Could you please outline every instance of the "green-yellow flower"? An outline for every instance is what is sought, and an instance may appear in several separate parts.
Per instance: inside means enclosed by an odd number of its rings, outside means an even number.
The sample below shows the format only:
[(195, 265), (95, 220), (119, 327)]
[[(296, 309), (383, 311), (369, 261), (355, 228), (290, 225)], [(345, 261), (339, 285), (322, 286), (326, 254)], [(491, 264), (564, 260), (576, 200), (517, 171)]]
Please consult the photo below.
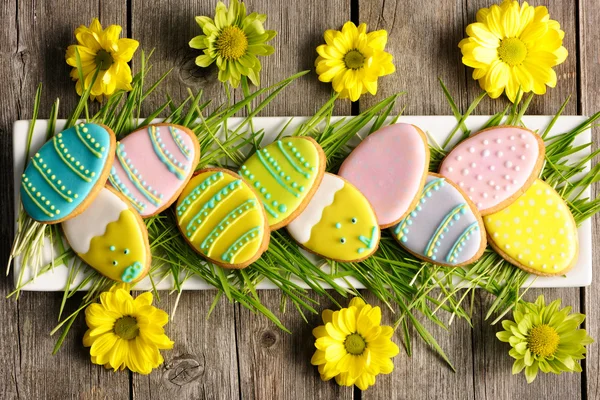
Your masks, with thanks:
[(222, 82), (229, 81), (234, 88), (238, 86), (242, 76), (247, 76), (253, 84), (258, 86), (260, 82), (259, 73), (262, 68), (257, 56), (271, 55), (275, 50), (272, 46), (265, 44), (276, 36), (276, 32), (271, 30), (265, 30), (263, 24), (268, 17), (263, 14), (253, 13), (246, 15), (246, 6), (237, 0), (232, 0), (229, 9), (224, 3), (219, 2), (216, 7), (214, 19), (204, 16), (196, 17), (196, 21), (203, 31), (203, 35), (196, 36), (188, 44), (193, 48), (203, 50), (204, 54), (196, 57), (196, 64), (201, 67), (207, 67), (215, 61), (219, 71), (218, 79)]
[(586, 346), (594, 341), (584, 329), (576, 329), (586, 319), (584, 314), (570, 314), (571, 307), (560, 308), (560, 300), (555, 300), (546, 307), (543, 295), (539, 296), (535, 303), (525, 303), (519, 304), (513, 314), (514, 321), (506, 320), (502, 322), (504, 330), (497, 333), (498, 339), (511, 345), (510, 356), (516, 359), (513, 365), (513, 374), (519, 374), (524, 368), (527, 382), (532, 383), (540, 369), (543, 373), (581, 372), (581, 367), (578, 361), (585, 358)]

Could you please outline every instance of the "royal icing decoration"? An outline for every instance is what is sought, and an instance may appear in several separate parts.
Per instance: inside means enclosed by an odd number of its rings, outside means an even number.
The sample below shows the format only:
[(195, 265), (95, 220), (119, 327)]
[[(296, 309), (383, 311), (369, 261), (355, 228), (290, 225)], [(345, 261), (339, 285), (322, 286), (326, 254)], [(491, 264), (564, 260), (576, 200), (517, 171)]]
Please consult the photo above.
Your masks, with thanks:
[(66, 238), (72, 248), (84, 261), (103, 275), (113, 280), (128, 283), (136, 282), (142, 279), (147, 273), (150, 263), (148, 238), (142, 222), (127, 202), (108, 188), (103, 188), (98, 195), (82, 213), (73, 218), (63, 222), (62, 226)]
[(304, 211), (287, 226), (288, 231), (293, 238), (305, 248), (310, 251), (328, 258), (341, 261), (354, 261), (366, 258), (376, 251), (380, 238), (380, 231), (374, 211), (368, 201), (357, 188), (336, 175), (325, 173), (317, 190)]
[(498, 127), (484, 130), (458, 144), (446, 157), (443, 161), (440, 168), (440, 174), (456, 182), (459, 186), (477, 206), (482, 214), (487, 214), (499, 210), (508, 205), (514, 200), (513, 196), (530, 185), (533, 181), (533, 176), (537, 176), (542, 166), (542, 160), (545, 154), (543, 143), (536, 133), (523, 128), (515, 127)]
[(396, 223), (405, 216), (422, 190), (429, 163), (429, 154), (426, 138), (417, 128), (410, 124), (398, 123), (383, 128), (370, 135), (352, 151), (340, 167), (339, 175), (346, 179), (360, 190), (370, 202), (377, 216), (380, 227), (387, 227)]
[(139, 213), (143, 217), (154, 215), (168, 207), (172, 204), (193, 172), (198, 162), (199, 156), (199, 146), (195, 137), (184, 128), (174, 125), (163, 124), (147, 126), (131, 133), (118, 143), (116, 149), (116, 156), (109, 177), (109, 182), (124, 195)]
[(403, 247), (415, 254), (436, 264), (459, 265), (474, 262), (485, 246), (485, 240), (482, 221), (468, 203), (463, 194), (446, 179), (434, 174), (429, 174), (416, 207), (399, 223), (391, 229), (394, 236)]
[(569, 209), (559, 194), (546, 183), (541, 180), (537, 179), (529, 189), (512, 204), (501, 211), (484, 217), (485, 226), (491, 243), (510, 262), (530, 272), (546, 275), (560, 275), (573, 266), (576, 260), (578, 248), (578, 239), (576, 225)]
[(321, 162), (324, 156), (320, 147), (314, 140), (304, 137), (288, 137), (276, 141), (256, 152), (242, 165), (239, 173), (259, 194), (260, 199), (266, 212), (270, 227), (276, 229), (282, 226), (286, 219), (305, 203), (314, 186), (318, 184), (326, 164)]
[(86, 199), (101, 177), (107, 163), (112, 161), (111, 143), (115, 136), (101, 125), (81, 123), (57, 134), (49, 141), (43, 145), (30, 161), (22, 175), (20, 194), (25, 211), (34, 219), (41, 222), (51, 223), (68, 218)]
[(177, 203), (176, 214), (179, 227), (186, 239), (194, 249), (216, 263), (223, 266), (247, 265), (257, 259), (265, 247), (264, 242), (269, 234), (265, 216), (259, 200), (247, 184), (237, 175), (224, 170), (208, 169), (193, 177), (184, 189)]

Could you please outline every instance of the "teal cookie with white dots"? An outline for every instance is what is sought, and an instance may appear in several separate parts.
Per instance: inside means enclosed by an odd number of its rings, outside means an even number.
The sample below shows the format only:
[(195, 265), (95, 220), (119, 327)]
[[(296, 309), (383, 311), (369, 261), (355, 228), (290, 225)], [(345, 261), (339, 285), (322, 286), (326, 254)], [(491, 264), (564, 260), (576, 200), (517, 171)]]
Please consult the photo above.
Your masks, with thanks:
[(304, 210), (316, 191), (323, 177), (326, 165), (325, 153), (316, 141), (308, 137), (287, 137), (276, 141), (257, 151), (242, 165), (239, 173), (245, 181), (249, 184), (258, 192), (259, 198), (267, 214), (270, 229), (275, 230), (287, 225)]
[(48, 224), (55, 224), (72, 218), (81, 213), (96, 196), (106, 182), (114, 158), (115, 142), (115, 135), (108, 127), (98, 124), (80, 123), (55, 135), (52, 139), (43, 145), (30, 161), (22, 174), (20, 194), (25, 211), (36, 221)]

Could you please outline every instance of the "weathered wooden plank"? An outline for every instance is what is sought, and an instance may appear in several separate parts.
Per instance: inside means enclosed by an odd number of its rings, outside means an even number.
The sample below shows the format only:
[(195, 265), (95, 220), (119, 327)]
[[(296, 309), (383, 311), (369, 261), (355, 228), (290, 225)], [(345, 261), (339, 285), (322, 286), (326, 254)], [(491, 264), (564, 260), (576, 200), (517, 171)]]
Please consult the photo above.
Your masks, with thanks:
[[(238, 369), (237, 361), (234, 310), (235, 306), (229, 303), (225, 298), (221, 299), (208, 320), (206, 317), (215, 295), (217, 291), (203, 291), (199, 292), (184, 292), (180, 297), (175, 316), (166, 327), (166, 333), (176, 343), (172, 351), (163, 351), (165, 365), (147, 376), (133, 374), (133, 399), (165, 399), (170, 398), (193, 399), (231, 399), (239, 397)], [(161, 301), (155, 305), (170, 313), (176, 303), (177, 294), (169, 295), (165, 292), (161, 292)]]
[[(466, 2), (438, 2), (435, 7), (425, 7), (419, 2), (387, 1), (361, 1), (359, 7), (359, 22), (366, 22), (370, 30), (385, 29), (389, 35), (386, 49), (394, 55), (394, 62), (397, 70), (395, 74), (380, 78), (378, 95), (374, 97), (366, 95), (360, 99), (360, 108), (363, 109), (388, 95), (404, 90), (408, 92), (399, 102), (400, 106), (406, 104), (405, 115), (445, 115), (451, 112), (438, 81), (439, 76), (454, 96), (459, 107), (466, 107), (465, 74), (460, 61), (460, 54), (456, 46), (462, 34), (463, 13)], [(413, 332), (413, 356), (408, 359), (404, 350), (394, 359), (395, 369), (391, 375), (378, 377), (378, 384), (362, 393), (362, 399), (393, 398), (411, 399), (416, 398), (473, 398), (473, 375), (471, 347), (471, 329), (465, 320), (454, 321), (448, 332), (427, 321), (425, 325), (438, 341), (457, 369), (456, 374)], [(384, 322), (391, 325), (394, 321), (394, 314), (385, 309)], [(400, 344), (400, 335), (396, 334), (395, 341)], [(373, 298), (373, 303), (385, 307)], [(373, 297), (363, 293), (368, 298)]]
[(190, 49), (188, 42), (194, 37), (203, 33), (193, 18), (200, 15), (213, 15), (216, 2), (185, 0), (181, 0), (166, 2), (160, 2), (145, 0), (133, 0), (131, 8), (131, 26), (132, 37), (140, 42), (140, 49), (144, 49), (147, 54), (154, 49), (153, 56), (150, 61), (152, 69), (145, 79), (148, 85), (154, 82), (165, 72), (172, 70), (158, 90), (149, 96), (144, 103), (142, 114), (146, 115), (153, 111), (166, 101), (166, 94), (170, 95), (177, 104), (189, 95), (188, 88), (195, 93), (200, 90), (204, 90), (204, 99), (213, 101), (213, 105), (220, 105), (227, 100), (221, 84), (217, 78), (217, 71), (214, 65), (207, 69), (203, 69), (196, 66), (194, 61), (196, 56), (202, 54), (199, 50)]
[[(241, 399), (350, 399), (354, 396), (352, 388), (340, 387), (332, 381), (326, 382), (321, 381), (316, 367), (309, 363), (315, 349), (312, 329), (322, 323), (321, 315), (307, 314), (308, 325), (300, 316), (289, 303), (285, 314), (275, 312), (292, 334), (283, 332), (262, 315), (256, 315), (241, 306), (237, 311), (236, 326), (239, 360)], [(277, 290), (267, 290), (259, 292), (261, 302), (276, 312), (281, 300), (281, 292)], [(327, 308), (334, 308), (330, 301), (320, 298), (319, 312)], [(337, 300), (342, 304), (347, 302), (337, 295)], [(312, 292), (311, 297), (316, 299), (317, 295)]]
[[(475, 326), (473, 340), (475, 397), (483, 399), (512, 398), (535, 398), (543, 394), (555, 398), (563, 397), (576, 398), (581, 397), (581, 376), (574, 374), (563, 375), (559, 379), (555, 376), (540, 376), (535, 383), (528, 385), (522, 376), (511, 376), (512, 362), (505, 344), (498, 341), (494, 335), (502, 326), (490, 326), (488, 321), (484, 321), (485, 312), (491, 303), (491, 296), (481, 291), (478, 308), (479, 312), (474, 319)], [(540, 1), (535, 5), (546, 5), (552, 18), (559, 21), (565, 33), (564, 45), (571, 54), (565, 63), (557, 67), (558, 82), (555, 89), (549, 89), (546, 95), (537, 97), (532, 102), (527, 114), (554, 114), (566, 98), (571, 95), (571, 101), (565, 110), (565, 114), (577, 114), (577, 61), (578, 53), (576, 45), (576, 16), (573, 12), (575, 1)], [(580, 290), (575, 288), (559, 289), (533, 290), (527, 295), (527, 300), (535, 300), (538, 294), (543, 293), (547, 300), (562, 298), (564, 303), (573, 306), (575, 310), (579, 310)], [(506, 99), (492, 100), (486, 97), (477, 110), (476, 114), (489, 114), (498, 112), (509, 103)], [(474, 21), (478, 8), (489, 6), (489, 2), (479, 1), (468, 2), (466, 25)], [(470, 101), (481, 92), (477, 83), (470, 79), (471, 70), (469, 68), (467, 86)]]
[[(577, 42), (577, 23), (575, 10), (577, 5), (577, 0), (542, 0), (529, 4), (544, 6), (548, 8), (551, 18), (560, 22), (562, 28), (565, 32), (563, 45), (569, 51), (569, 56), (565, 62), (555, 68), (558, 80), (556, 88), (549, 88), (544, 96), (537, 96), (532, 100), (527, 114), (554, 115), (568, 96), (572, 96), (571, 100), (564, 112), (565, 115), (577, 114), (577, 59), (578, 55)], [(477, 109), (477, 114), (493, 114), (500, 111), (510, 103), (503, 94), (499, 99), (494, 100), (487, 97), (482, 101)], [(476, 21), (475, 16), (478, 9), (489, 6), (494, 3), (484, 0), (467, 1), (466, 18), (461, 37), (466, 37), (464, 30), (468, 24)], [(472, 80), (472, 69), (467, 68), (467, 90), (470, 103), (482, 92), (477, 81)], [(456, 46), (456, 50), (460, 55), (460, 50)]]
[[(584, 115), (591, 115), (600, 110), (600, 98), (597, 91), (600, 86), (600, 49), (598, 45), (600, 41), (600, 12), (595, 1), (581, 0), (579, 4), (579, 40), (580, 80), (580, 112)], [(584, 289), (584, 311), (587, 315), (586, 324), (588, 332), (597, 342), (600, 338), (600, 285), (600, 276), (595, 270), (592, 285)], [(584, 387), (588, 399), (600, 399), (600, 350), (597, 344), (589, 347), (587, 358), (585, 362), (586, 368)], [(595, 217), (593, 221), (593, 243), (600, 243), (600, 218)], [(593, 246), (593, 264), (596, 268), (600, 263), (600, 250), (597, 246)], [(598, 128), (593, 131), (594, 149), (598, 149)], [(599, 192), (596, 184), (593, 192), (597, 197)]]
[[(286, 399), (309, 398), (352, 398), (352, 390), (348, 388), (340, 389), (333, 382), (321, 382), (316, 368), (309, 364), (314, 349), (311, 329), (321, 322), (319, 316), (309, 316), (309, 325), (304, 322), (292, 307), (288, 306), (285, 315), (278, 315), (293, 334), (289, 335), (281, 331), (261, 315), (255, 315), (239, 306), (236, 324), (240, 373), (241, 398), (265, 399), (270, 398)], [(245, 2), (250, 11), (268, 14), (265, 28), (275, 30), (279, 33), (271, 43), (277, 51), (272, 55), (262, 59), (261, 86), (265, 87), (302, 70), (309, 69), (313, 71), (290, 85), (279, 97), (264, 110), (261, 115), (311, 115), (328, 100), (331, 92), (331, 85), (320, 83), (314, 73), (314, 62), (317, 56), (315, 48), (323, 42), (322, 35), (326, 29), (339, 29), (350, 17), (349, 2), (341, 0), (323, 2), (315, 0), (299, 2), (274, 2), (266, 0), (253, 0)], [(278, 310), (280, 302), (280, 292), (266, 291), (259, 294), (264, 305), (272, 310)], [(350, 104), (342, 101), (336, 108), (336, 114), (350, 114)], [(322, 308), (331, 305), (324, 299), (320, 299)]]
[[(0, 115), (0, 148), (4, 157), (0, 157), (0, 181), (3, 188), (0, 192), (0, 202), (5, 205), (5, 209), (0, 226), (0, 234), (3, 239), (0, 243), (0, 256), (4, 261), (8, 258), (14, 226), (12, 220), (9, 216), (13, 216), (12, 167), (12, 151), (11, 128), (12, 120), (18, 116), (20, 105), (20, 82), (23, 78), (23, 64), (18, 45), (18, 37), (16, 13), (17, 9), (15, 3), (2, 2), (0, 6), (0, 19), (5, 22), (5, 27), (0, 32), (0, 69), (8, 76), (0, 82), (0, 90), (3, 94), (0, 98), (0, 107), (4, 110)], [(19, 396), (18, 383), (21, 379), (20, 364), (19, 321), (18, 307), (15, 301), (3, 299), (0, 303), (0, 314), (2, 318), (0, 325), (0, 334), (3, 339), (0, 346), (0, 355), (3, 361), (3, 366), (0, 370), (0, 397), (8, 399), (15, 399)], [(5, 298), (12, 288), (12, 280), (3, 276), (0, 280), (0, 297)]]
[[(222, 299), (209, 320), (205, 318), (215, 294), (211, 292), (186, 292), (181, 297), (174, 320), (168, 326), (167, 333), (176, 344), (173, 350), (164, 353), (165, 366), (146, 377), (133, 374), (133, 397), (138, 399), (175, 397), (180, 398), (239, 398), (234, 316), (235, 306)], [(226, 101), (225, 95), (213, 69), (203, 70), (195, 66), (194, 59), (199, 52), (189, 48), (188, 43), (191, 38), (202, 33), (193, 18), (197, 15), (209, 15), (214, 12), (216, 3), (178, 0), (167, 3), (143, 0), (133, 0), (131, 8), (132, 37), (140, 41), (140, 47), (148, 51), (155, 50), (151, 63), (153, 67), (146, 80), (149, 84), (157, 79), (166, 71), (174, 68), (157, 91), (146, 100), (142, 114), (147, 114), (164, 102), (166, 92), (177, 102), (188, 96), (187, 89), (204, 91), (204, 99), (212, 99), (215, 105)], [(175, 296), (162, 293), (161, 307), (169, 312), (174, 304)]]
[[(118, 1), (98, 2), (57, 1), (39, 2), (24, 0), (3, 3), (0, 9), (7, 29), (3, 29), (0, 47), (0, 64), (6, 76), (0, 83), (3, 113), (0, 117), (0, 129), (2, 133), (2, 168), (2, 204), (12, 204), (12, 159), (12, 122), (17, 119), (31, 117), (35, 88), (40, 81), (44, 83), (44, 91), (39, 117), (46, 118), (52, 102), (57, 96), (61, 98), (61, 117), (65, 117), (78, 99), (64, 57), (66, 47), (74, 41), (73, 30), (81, 24), (88, 24), (94, 16), (101, 16), (103, 23), (116, 23), (126, 26), (126, 6)], [(59, 354), (53, 357), (51, 352), (57, 337), (49, 337), (48, 332), (55, 326), (62, 293), (27, 293), (16, 304), (12, 299), (0, 302), (0, 312), (3, 316), (0, 332), (4, 339), (0, 348), (5, 363), (0, 373), (3, 381), (0, 398), (64, 398), (68, 397), (89, 398), (129, 398), (129, 379), (127, 373), (114, 374), (90, 363), (88, 350), (83, 348), (81, 340), (86, 328), (82, 317), (77, 321)], [(10, 211), (2, 214), (2, 259), (6, 260), (13, 235), (13, 212), (9, 205)], [(4, 297), (12, 288), (12, 277), (0, 282), (0, 292)]]
[(452, 114), (438, 81), (440, 77), (455, 98), (456, 103), (460, 106), (466, 102), (466, 95), (464, 91), (465, 73), (461, 63), (461, 56), (457, 45), (462, 36), (463, 15), (466, 1), (440, 2), (426, 6), (422, 2), (371, 0), (362, 0), (359, 5), (359, 22), (367, 23), (369, 30), (384, 29), (388, 31), (388, 42), (386, 48), (394, 57), (396, 72), (392, 75), (385, 76), (379, 79), (377, 96), (364, 95), (360, 100), (360, 108), (364, 109), (385, 97), (401, 91), (407, 91), (406, 95), (400, 99), (398, 111), (406, 104), (405, 115), (444, 115)]
[[(494, 300), (493, 296), (480, 290), (475, 307), (477, 315), (473, 338), (473, 345), (475, 380), (475, 399), (482, 399), (559, 399), (563, 398), (576, 399), (583, 398), (581, 388), (581, 374), (563, 374), (559, 376), (552, 374), (539, 374), (536, 380), (531, 384), (527, 384), (524, 375), (512, 375), (512, 365), (514, 361), (508, 354), (511, 345), (501, 342), (495, 337), (496, 332), (502, 330), (501, 323), (491, 326), (489, 322), (484, 320), (486, 311)], [(526, 301), (535, 301), (538, 295), (543, 293), (547, 302), (561, 298), (563, 306), (572, 306), (575, 313), (579, 311), (579, 297), (577, 289), (555, 289), (547, 290), (531, 289), (525, 296)]]

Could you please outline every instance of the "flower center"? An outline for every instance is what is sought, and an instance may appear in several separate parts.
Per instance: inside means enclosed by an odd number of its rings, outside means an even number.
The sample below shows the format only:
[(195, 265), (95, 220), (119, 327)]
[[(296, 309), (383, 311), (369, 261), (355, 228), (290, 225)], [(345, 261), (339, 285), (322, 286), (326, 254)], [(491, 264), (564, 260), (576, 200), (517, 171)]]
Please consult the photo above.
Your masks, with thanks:
[(498, 54), (501, 60), (507, 64), (514, 66), (519, 64), (526, 58), (527, 54), (527, 47), (520, 39), (516, 38), (507, 38), (502, 40), (499, 48), (498, 49)]
[(353, 355), (361, 355), (366, 347), (366, 343), (364, 339), (360, 335), (356, 333), (351, 333), (346, 339), (344, 343), (345, 348), (347, 352)]
[(528, 339), (528, 347), (531, 352), (541, 357), (548, 357), (553, 355), (557, 349), (559, 344), (560, 338), (555, 329), (545, 324), (534, 327), (530, 332)]
[(97, 53), (95, 57), (95, 62), (97, 66), (99, 66), (100, 70), (108, 70), (114, 62), (113, 58), (109, 52), (103, 49), (102, 49), (97, 52)]
[(116, 320), (114, 327), (114, 333), (120, 337), (125, 340), (131, 340), (136, 338), (139, 334), (139, 329), (136, 318), (129, 316), (125, 316)]
[(356, 70), (363, 67), (365, 62), (365, 58), (362, 53), (357, 50), (350, 50), (344, 57), (344, 62), (347, 68)]
[(219, 54), (224, 58), (230, 60), (237, 60), (245, 54), (248, 47), (248, 40), (244, 32), (239, 28), (235, 26), (228, 26), (223, 29), (216, 42), (216, 47)]

